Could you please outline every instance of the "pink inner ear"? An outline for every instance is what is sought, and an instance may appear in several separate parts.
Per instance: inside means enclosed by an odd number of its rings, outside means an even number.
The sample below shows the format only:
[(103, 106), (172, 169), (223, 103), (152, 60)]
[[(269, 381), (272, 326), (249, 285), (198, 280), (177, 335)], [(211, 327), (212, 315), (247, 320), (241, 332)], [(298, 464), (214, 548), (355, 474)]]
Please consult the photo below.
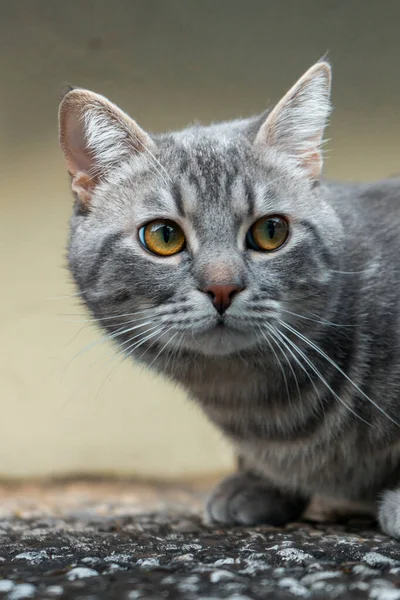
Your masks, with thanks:
[(65, 116), (61, 133), (62, 144), (66, 157), (69, 169), (73, 176), (79, 172), (89, 173), (94, 163), (91, 151), (87, 147), (83, 125), (79, 118), (78, 109), (75, 107), (70, 107)]
[(106, 177), (107, 173), (117, 164), (146, 149), (150, 153), (155, 150), (155, 146), (150, 137), (131, 119), (105, 98), (88, 91), (76, 89), (69, 92), (64, 98), (61, 104), (59, 116), (60, 130), (60, 142), (65, 156), (69, 171), (76, 182), (76, 193), (83, 189), (87, 190), (89, 184), (93, 187), (100, 177)]
[(82, 204), (88, 207), (90, 204), (92, 192), (94, 187), (95, 187), (96, 181), (93, 177), (91, 177), (86, 173), (81, 173), (77, 172), (73, 177), (71, 186), (73, 191), (76, 195)]
[(321, 175), (323, 163), (321, 151), (316, 150), (315, 152), (307, 154), (301, 163), (306, 170), (310, 172), (310, 173), (313, 178), (317, 178)]
[(321, 145), (323, 133), (330, 111), (329, 93), (330, 89), (330, 66), (326, 63), (317, 63), (306, 72), (300, 79), (286, 94), (269, 114), (260, 129), (256, 137), (255, 143), (261, 146), (271, 146), (292, 158), (308, 172), (312, 177), (317, 178), (321, 174), (323, 160)]

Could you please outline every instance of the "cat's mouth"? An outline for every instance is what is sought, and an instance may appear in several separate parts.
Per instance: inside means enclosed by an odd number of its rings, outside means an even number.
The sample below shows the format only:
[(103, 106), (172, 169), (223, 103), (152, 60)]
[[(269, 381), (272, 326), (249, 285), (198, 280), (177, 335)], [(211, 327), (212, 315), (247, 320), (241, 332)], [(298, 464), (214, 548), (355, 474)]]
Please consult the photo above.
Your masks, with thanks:
[(190, 334), (181, 341), (182, 345), (189, 349), (208, 355), (225, 355), (237, 352), (253, 346), (257, 343), (257, 338), (250, 330), (239, 326), (231, 319), (220, 316), (209, 323), (206, 327), (192, 331)]

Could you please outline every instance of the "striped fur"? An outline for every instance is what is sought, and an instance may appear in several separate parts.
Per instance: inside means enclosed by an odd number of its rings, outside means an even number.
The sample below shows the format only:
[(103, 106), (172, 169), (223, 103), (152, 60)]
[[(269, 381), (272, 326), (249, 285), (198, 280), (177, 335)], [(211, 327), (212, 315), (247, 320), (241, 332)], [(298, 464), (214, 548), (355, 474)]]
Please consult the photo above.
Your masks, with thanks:
[[(213, 521), (249, 523), (266, 522), (281, 523), (298, 516), (314, 494), (367, 502), (378, 508), (380, 522), (387, 533), (400, 538), (400, 416), (399, 406), (400, 384), (400, 269), (399, 254), (400, 179), (392, 179), (371, 184), (341, 185), (318, 180), (322, 163), (321, 142), (329, 108), (330, 69), (326, 63), (317, 63), (269, 114), (259, 117), (208, 126), (194, 126), (179, 132), (150, 136), (108, 101), (92, 93), (74, 90), (65, 96), (60, 111), (61, 140), (75, 187), (78, 191), (70, 228), (69, 265), (83, 299), (97, 321), (125, 354), (181, 384), (233, 443), (240, 458), (241, 470), (218, 487), (208, 503), (208, 516)], [(179, 222), (186, 235), (187, 247), (182, 253), (164, 259), (148, 253), (139, 243), (138, 228), (157, 217)], [(279, 251), (268, 253), (250, 251), (245, 244), (247, 230), (259, 217), (271, 214), (284, 214), (290, 222), (290, 239)], [(224, 284), (235, 280), (243, 288), (222, 318), (202, 290), (209, 282)], [(85, 173), (96, 173), (95, 182), (86, 185)]]

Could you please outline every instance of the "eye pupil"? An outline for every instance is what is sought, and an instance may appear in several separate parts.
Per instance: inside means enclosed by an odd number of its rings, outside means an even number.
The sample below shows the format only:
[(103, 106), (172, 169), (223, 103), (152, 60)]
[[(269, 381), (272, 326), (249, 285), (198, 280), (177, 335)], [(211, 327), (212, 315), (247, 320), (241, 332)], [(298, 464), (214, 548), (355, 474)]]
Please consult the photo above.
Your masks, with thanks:
[(171, 228), (167, 226), (163, 226), (162, 230), (164, 241), (167, 245), (169, 243), (171, 235)]

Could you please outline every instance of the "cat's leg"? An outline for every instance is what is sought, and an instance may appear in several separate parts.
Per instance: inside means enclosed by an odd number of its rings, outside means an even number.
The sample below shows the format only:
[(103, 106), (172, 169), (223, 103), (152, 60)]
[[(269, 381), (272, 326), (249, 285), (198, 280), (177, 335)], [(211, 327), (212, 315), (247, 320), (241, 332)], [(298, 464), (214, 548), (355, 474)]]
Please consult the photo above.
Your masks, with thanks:
[(400, 539), (400, 489), (395, 490), (387, 490), (382, 496), (378, 511), (378, 521), (381, 528), (385, 533), (394, 538)]
[(299, 518), (308, 505), (309, 499), (303, 496), (281, 491), (265, 480), (249, 471), (242, 470), (222, 480), (213, 491), (206, 505), (206, 518), (208, 522), (232, 525), (251, 525), (262, 524), (281, 525)]

